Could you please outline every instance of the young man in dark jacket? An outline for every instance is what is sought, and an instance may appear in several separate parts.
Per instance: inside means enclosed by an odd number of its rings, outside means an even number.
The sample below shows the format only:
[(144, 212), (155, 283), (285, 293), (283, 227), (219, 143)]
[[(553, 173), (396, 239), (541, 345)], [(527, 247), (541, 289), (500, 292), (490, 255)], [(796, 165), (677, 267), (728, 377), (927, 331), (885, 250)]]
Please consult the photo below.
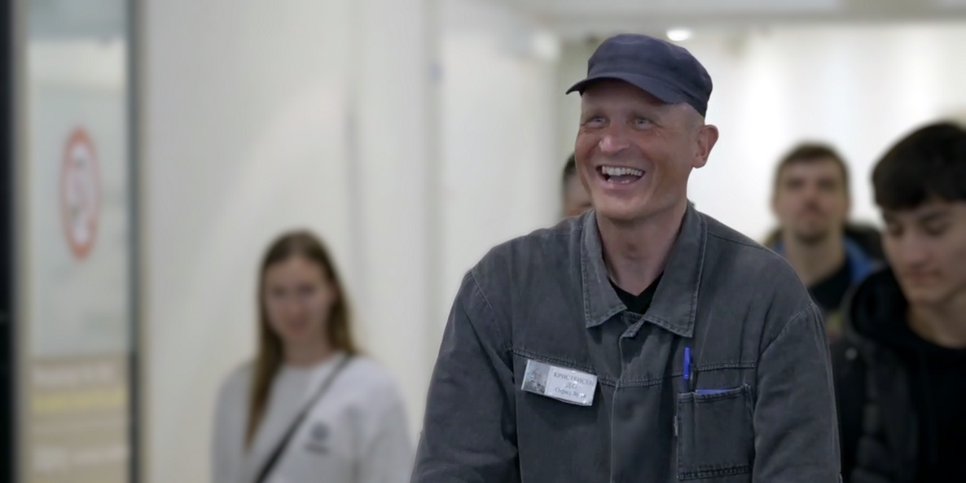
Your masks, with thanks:
[(859, 286), (848, 305), (844, 340), (833, 349), (843, 451), (843, 475), (849, 483), (896, 482), (966, 482), (966, 446), (962, 435), (966, 434), (966, 129), (947, 123), (926, 126), (898, 142), (876, 165), (873, 176), (876, 203), (881, 208), (887, 229), (882, 243), (892, 269), (874, 274)]

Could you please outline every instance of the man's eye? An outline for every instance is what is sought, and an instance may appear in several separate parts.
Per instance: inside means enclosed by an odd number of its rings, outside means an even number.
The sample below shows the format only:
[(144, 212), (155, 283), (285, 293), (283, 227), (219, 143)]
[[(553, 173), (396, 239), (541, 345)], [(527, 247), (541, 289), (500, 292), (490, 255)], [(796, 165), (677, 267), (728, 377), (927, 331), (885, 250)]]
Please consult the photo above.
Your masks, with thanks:
[(949, 227), (949, 223), (931, 223), (923, 226), (923, 231), (928, 235), (932, 237), (938, 237), (943, 235), (947, 231)]
[(640, 128), (645, 128), (650, 127), (653, 123), (650, 118), (642, 117), (637, 117), (634, 121), (635, 127)]
[(834, 192), (837, 190), (837, 186), (835, 182), (830, 180), (823, 180), (818, 183), (819, 189), (823, 192)]

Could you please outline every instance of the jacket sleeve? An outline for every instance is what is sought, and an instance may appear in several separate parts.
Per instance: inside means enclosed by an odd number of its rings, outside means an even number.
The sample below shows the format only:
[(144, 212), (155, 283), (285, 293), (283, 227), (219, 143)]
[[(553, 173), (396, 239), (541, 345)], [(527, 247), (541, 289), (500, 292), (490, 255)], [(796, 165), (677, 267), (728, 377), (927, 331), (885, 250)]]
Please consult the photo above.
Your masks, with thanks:
[(417, 452), (412, 482), (450, 482), (454, 483), (519, 481), (517, 454), (514, 397), (514, 378), (509, 339), (501, 332), (496, 311), (489, 304), (471, 272), (465, 278), (451, 310), (430, 384), (422, 433)]
[(791, 317), (774, 338), (764, 346), (759, 359), (757, 371), (757, 396), (754, 409), (755, 455), (753, 481), (764, 483), (834, 483), (840, 481), (840, 455), (834, 392), (829, 352), (820, 312), (813, 303), (807, 308)]

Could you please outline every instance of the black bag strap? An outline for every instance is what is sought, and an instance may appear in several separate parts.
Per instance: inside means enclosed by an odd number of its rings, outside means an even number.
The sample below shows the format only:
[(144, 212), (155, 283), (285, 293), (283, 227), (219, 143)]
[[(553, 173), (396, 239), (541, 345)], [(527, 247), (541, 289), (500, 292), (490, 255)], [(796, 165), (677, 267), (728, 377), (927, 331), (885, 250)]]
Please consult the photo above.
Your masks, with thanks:
[(269, 457), (259, 470), (255, 483), (264, 483), (267, 477), (275, 466), (290, 442), (296, 431), (304, 420), (313, 406), (321, 399), (337, 376), (348, 363), (351, 359), (351, 355), (345, 355), (338, 364), (320, 385), (317, 391), (306, 403), (290, 424), (284, 435), (276, 445)]

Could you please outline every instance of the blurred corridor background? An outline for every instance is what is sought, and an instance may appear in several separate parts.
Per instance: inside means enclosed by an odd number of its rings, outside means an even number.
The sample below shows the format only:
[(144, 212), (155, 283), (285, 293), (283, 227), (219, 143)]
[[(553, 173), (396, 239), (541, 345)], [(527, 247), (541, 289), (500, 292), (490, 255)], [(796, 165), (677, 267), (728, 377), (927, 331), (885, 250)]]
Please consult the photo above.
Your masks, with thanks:
[(364, 351), (383, 363), (398, 381), (407, 405), (410, 432), (418, 435), (426, 388), (448, 309), (464, 272), (495, 244), (560, 219), (560, 173), (576, 134), (579, 97), (563, 95), (565, 88), (583, 76), (587, 58), (603, 37), (623, 30), (672, 38), (701, 58), (715, 82), (707, 118), (722, 134), (707, 167), (692, 174), (690, 197), (700, 209), (758, 240), (774, 225), (769, 203), (774, 164), (784, 151), (801, 140), (821, 140), (838, 147), (852, 169), (853, 218), (879, 224), (868, 184), (870, 166), (891, 142), (918, 125), (941, 117), (966, 120), (966, 0), (738, 0), (287, 0), (271, 2), (248, 0), (15, 0), (3, 3), (3, 164), (2, 263), (5, 277), (0, 289), (0, 482), (207, 482), (211, 424), (218, 385), (227, 372), (252, 356), (255, 344), (257, 264), (265, 245), (283, 230), (307, 226), (327, 240), (349, 289)]

